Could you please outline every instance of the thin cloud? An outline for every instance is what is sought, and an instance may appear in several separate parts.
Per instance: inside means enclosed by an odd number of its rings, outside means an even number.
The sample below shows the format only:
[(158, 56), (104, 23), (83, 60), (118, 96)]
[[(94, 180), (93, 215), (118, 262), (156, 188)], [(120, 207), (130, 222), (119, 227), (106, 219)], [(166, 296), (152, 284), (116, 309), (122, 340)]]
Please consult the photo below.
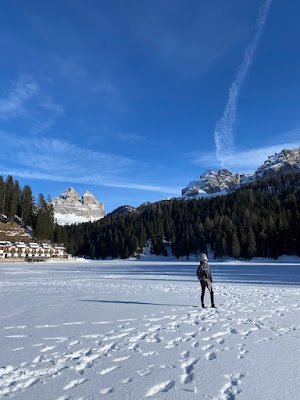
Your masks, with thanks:
[(260, 9), (255, 32), (252, 40), (245, 52), (243, 60), (238, 69), (237, 74), (230, 88), (229, 95), (222, 118), (217, 122), (214, 134), (214, 138), (216, 149), (216, 155), (218, 160), (224, 163), (227, 158), (233, 153), (234, 143), (234, 130), (236, 119), (237, 104), (241, 88), (252, 62), (258, 43), (264, 28), (272, 0), (266, 0)]
[(62, 114), (64, 111), (64, 107), (61, 105), (56, 103), (51, 97), (43, 95), (39, 99), (39, 103), (40, 107), (52, 112), (57, 115)]
[(165, 187), (153, 185), (149, 185), (132, 183), (124, 182), (126, 183), (117, 182), (115, 183), (106, 184), (105, 186), (133, 189), (138, 190), (144, 190), (148, 191), (164, 193), (176, 195), (180, 195), (182, 188), (176, 187)]
[(29, 170), (7, 169), (0, 166), (0, 174), (5, 175), (11, 175), (15, 177), (32, 179), (52, 181), (58, 182), (73, 183), (77, 183), (93, 185), (98, 186), (118, 188), (138, 190), (163, 193), (166, 194), (170, 194), (179, 196), (182, 188), (172, 187), (165, 187), (153, 185), (149, 185), (139, 184), (127, 182), (115, 182), (103, 180), (103, 178), (99, 176), (83, 177), (75, 177), (56, 175), (49, 174), (45, 173), (35, 172)]
[(6, 143), (6, 151), (0, 154), (0, 160), (4, 159), (8, 161), (13, 159), (15, 163), (28, 167), (32, 165), (32, 159), (36, 160), (34, 168), (44, 172), (47, 171), (72, 175), (93, 173), (95, 171), (103, 171), (103, 175), (110, 175), (127, 170), (128, 167), (133, 165), (134, 161), (126, 157), (110, 153), (99, 152), (75, 145), (64, 140), (42, 137), (31, 137), (21, 138), (18, 136), (1, 131), (0, 138), (2, 142)]
[[(284, 149), (291, 149), (296, 148), (300, 146), (300, 141), (285, 143), (253, 149), (242, 151), (236, 151), (232, 154), (222, 159), (222, 163), (221, 161), (215, 158), (215, 154), (213, 153), (203, 155), (200, 153), (192, 153), (191, 155), (193, 158), (192, 162), (196, 165), (204, 166), (208, 164), (211, 169), (211, 167), (218, 168), (223, 167), (238, 173), (246, 173), (253, 172), (259, 167), (266, 161), (268, 157), (280, 152)], [(205, 169), (203, 167), (203, 172)]]
[(21, 113), (24, 113), (24, 107), (25, 103), (33, 97), (37, 95), (39, 91), (39, 86), (32, 78), (28, 76), (22, 75), (14, 82), (11, 90), (7, 97), (0, 99), (0, 118), (5, 120), (10, 118), (15, 117)]
[(22, 117), (25, 118), (30, 127), (31, 132), (35, 134), (43, 132), (53, 126), (57, 118), (64, 113), (64, 107), (56, 103), (52, 97), (44, 93), (39, 83), (31, 76), (23, 74), (18, 76), (12, 84), (11, 90), (6, 97), (0, 98), (0, 119), (4, 120), (8, 120), (12, 118)]
[[(0, 153), (0, 161), (5, 165), (11, 165), (7, 167), (0, 166), (0, 173), (14, 175), (12, 176), (33, 179), (39, 179), (58, 182), (79, 183), (110, 187), (139, 190), (144, 190), (168, 194), (179, 195), (180, 188), (168, 187), (152, 184), (129, 182), (123, 175), (127, 177), (132, 168), (136, 166), (136, 162), (129, 158), (115, 154), (100, 152), (80, 147), (66, 141), (42, 137), (34, 137), (23, 139), (8, 133), (0, 131), (0, 138), (1, 142), (6, 144), (6, 151)], [(32, 160), (34, 160), (34, 166), (32, 166)]]

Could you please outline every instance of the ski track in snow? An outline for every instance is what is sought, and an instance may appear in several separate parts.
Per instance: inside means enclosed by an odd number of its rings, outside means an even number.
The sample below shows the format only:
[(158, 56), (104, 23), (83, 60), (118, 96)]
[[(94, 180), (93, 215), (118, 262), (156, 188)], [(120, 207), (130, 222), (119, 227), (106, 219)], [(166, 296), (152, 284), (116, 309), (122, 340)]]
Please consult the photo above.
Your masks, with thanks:
[[(117, 282), (117, 274), (109, 285), (99, 277), (97, 290), (109, 287), (112, 299), (119, 293), (131, 294), (131, 301), (143, 302), (142, 293), (152, 294), (151, 301), (148, 296), (144, 303), (156, 303), (156, 295), (162, 293), (166, 302), (165, 293), (175, 293), (179, 306), (170, 307), (158, 303), (153, 314), (146, 304), (140, 317), (122, 318), (122, 312), (115, 319), (113, 315), (101, 317), (96, 320), (83, 320), (83, 316), (66, 322), (51, 320), (43, 324), (9, 325), (0, 327), (1, 339), (11, 343), (10, 352), (16, 355), (24, 354), (19, 363), (15, 360), (12, 364), (0, 365), (0, 396), (22, 399), (38, 399), (42, 385), (49, 394), (54, 386), (60, 393), (54, 399), (96, 399), (106, 396), (110, 399), (120, 399), (128, 392), (132, 399), (149, 398), (160, 399), (191, 399), (235, 400), (241, 398), (248, 373), (247, 361), (251, 359), (254, 345), (263, 347), (268, 343), (275, 343), (286, 337), (299, 339), (299, 292), (297, 288), (259, 287), (252, 285), (217, 284), (215, 289), (216, 301), (221, 298), (225, 300), (214, 309), (198, 307), (200, 292), (199, 285), (172, 282), (143, 283), (143, 277), (135, 276), (136, 281)], [(20, 294), (26, 283), (31, 282), (31, 287), (46, 294), (58, 292), (65, 286), (79, 291), (81, 297), (97, 298), (97, 293), (92, 292), (94, 277), (80, 279), (69, 281), (60, 280), (59, 275), (55, 275), (51, 282), (37, 277), (25, 281), (13, 279), (11, 285), (13, 290)], [(220, 369), (218, 380), (209, 392), (203, 390), (202, 376)], [(280, 323), (288, 316), (295, 320), (295, 324)], [(89, 384), (93, 384), (93, 390), (89, 394)], [(170, 303), (175, 301), (174, 294)], [(8, 281), (4, 293), (9, 285)]]

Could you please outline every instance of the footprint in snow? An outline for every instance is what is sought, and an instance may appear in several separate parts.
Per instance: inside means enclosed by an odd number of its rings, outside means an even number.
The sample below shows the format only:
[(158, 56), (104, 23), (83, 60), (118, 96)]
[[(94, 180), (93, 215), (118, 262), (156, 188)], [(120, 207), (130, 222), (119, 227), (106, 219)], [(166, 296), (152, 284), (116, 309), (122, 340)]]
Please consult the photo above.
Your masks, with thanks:
[(130, 332), (135, 330), (138, 328), (125, 328), (127, 329), (122, 329), (122, 332)]
[(145, 396), (146, 397), (150, 397), (158, 394), (163, 392), (167, 392), (174, 387), (175, 387), (175, 381), (173, 380), (169, 380), (171, 381), (166, 381), (155, 385), (148, 390)]
[(137, 342), (146, 338), (148, 334), (148, 332), (140, 332), (139, 334), (135, 336), (130, 338), (129, 341), (132, 342)]
[(211, 360), (213, 360), (217, 358), (217, 356), (215, 352), (208, 352), (206, 355), (206, 359), (210, 361)]
[(238, 356), (239, 359), (247, 358), (245, 356), (246, 353), (247, 355), (248, 351), (246, 350), (241, 350), (239, 355)]
[(82, 384), (88, 381), (86, 380), (88, 379), (83, 378), (85, 379), (73, 380), (68, 384), (64, 387), (64, 390), (69, 390)]
[(190, 354), (190, 352), (189, 351), (185, 351), (181, 353), (181, 357), (184, 358), (188, 358)]
[(25, 338), (29, 336), (27, 335), (9, 335), (5, 337), (8, 338), (17, 338), (15, 339), (21, 338)]
[(143, 377), (148, 375), (152, 373), (154, 371), (148, 368), (146, 368), (144, 369), (138, 370), (136, 371), (139, 376)]
[(199, 358), (195, 359), (196, 358), (189, 358), (189, 359), (182, 363), (181, 368), (183, 369), (183, 373), (181, 376), (181, 381), (184, 385), (185, 384), (192, 382), (194, 378), (194, 374), (193, 372), (195, 364), (198, 362)]
[(159, 338), (159, 333), (155, 333), (153, 334), (145, 340), (149, 343), (160, 343), (161, 341), (160, 336)]
[(40, 350), (42, 352), (46, 352), (51, 350), (57, 347), (55, 346), (48, 346)]
[(16, 351), (19, 351), (24, 349), (24, 347), (21, 347), (17, 348), (10, 350), (14, 352)]
[(206, 351), (204, 350), (208, 350), (214, 347), (214, 345), (212, 344), (208, 344), (210, 345), (203, 346), (202, 349), (202, 350)]
[(71, 342), (68, 344), (68, 347), (70, 347), (74, 346), (78, 344), (81, 344), (81, 341), (77, 340), (75, 340)]
[(111, 393), (115, 390), (114, 389), (113, 387), (109, 388), (105, 388), (100, 390), (100, 393), (104, 395)]
[(14, 329), (24, 329), (28, 327), (26, 325), (22, 325), (20, 326), (12, 326), (4, 327), (3, 329), (7, 330)]
[(126, 384), (132, 382), (132, 378), (125, 378), (120, 381), (124, 384)]
[(125, 356), (123, 357), (119, 357), (112, 360), (114, 362), (120, 362), (128, 360), (129, 359), (133, 357), (131, 356)]
[(100, 375), (105, 375), (110, 373), (114, 371), (115, 370), (120, 368), (120, 366), (112, 366), (114, 367), (110, 367), (105, 369), (101, 371), (100, 370)]
[(157, 354), (159, 354), (155, 351), (152, 351), (148, 352), (142, 353), (142, 356), (151, 356)]
[(220, 394), (219, 398), (221, 399), (228, 400), (232, 400), (236, 399), (236, 395), (242, 392), (241, 387), (240, 389), (241, 379), (242, 378), (246, 376), (243, 374), (230, 374), (232, 375), (228, 375), (224, 376), (229, 380), (223, 387), (220, 392)]

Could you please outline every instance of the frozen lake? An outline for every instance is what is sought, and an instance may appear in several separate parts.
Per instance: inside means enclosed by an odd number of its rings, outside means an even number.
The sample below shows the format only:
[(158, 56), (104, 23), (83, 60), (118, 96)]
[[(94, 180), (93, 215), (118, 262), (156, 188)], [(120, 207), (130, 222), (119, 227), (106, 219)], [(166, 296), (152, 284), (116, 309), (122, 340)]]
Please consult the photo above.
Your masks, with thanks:
[[(197, 262), (180, 262), (122, 261), (118, 260), (75, 263), (49, 263), (41, 265), (15, 264), (0, 264), (0, 343), (1, 347), (0, 370), (0, 397), (28, 400), (39, 399), (59, 400), (100, 399), (139, 399), (144, 398), (163, 399), (268, 400), (299, 400), (300, 300), (300, 264), (217, 263), (211, 263), (217, 309), (200, 309), (200, 285), (196, 276)], [(204, 301), (209, 304), (208, 293)]]

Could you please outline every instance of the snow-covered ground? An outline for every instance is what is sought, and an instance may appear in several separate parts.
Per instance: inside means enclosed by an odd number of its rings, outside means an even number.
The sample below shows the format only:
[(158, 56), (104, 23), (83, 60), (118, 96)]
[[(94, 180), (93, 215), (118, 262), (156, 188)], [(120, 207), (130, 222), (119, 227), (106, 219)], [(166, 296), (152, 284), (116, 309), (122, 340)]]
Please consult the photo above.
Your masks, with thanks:
[[(300, 400), (300, 264), (210, 263), (215, 282), (214, 286), (217, 309), (200, 308), (200, 287), (195, 275), (197, 262), (129, 261), (109, 261), (50, 263), (39, 265), (15, 264), (0, 264), (0, 397), (28, 400), (131, 399), (151, 398), (156, 399), (271, 400)], [(210, 304), (206, 293), (206, 305)]]
[(90, 222), (94, 222), (104, 217), (97, 218), (93, 217), (88, 218), (83, 216), (79, 216), (75, 214), (69, 214), (55, 213), (54, 215), (56, 223), (63, 226), (66, 225), (70, 225), (74, 224), (77, 225), (81, 223)]

